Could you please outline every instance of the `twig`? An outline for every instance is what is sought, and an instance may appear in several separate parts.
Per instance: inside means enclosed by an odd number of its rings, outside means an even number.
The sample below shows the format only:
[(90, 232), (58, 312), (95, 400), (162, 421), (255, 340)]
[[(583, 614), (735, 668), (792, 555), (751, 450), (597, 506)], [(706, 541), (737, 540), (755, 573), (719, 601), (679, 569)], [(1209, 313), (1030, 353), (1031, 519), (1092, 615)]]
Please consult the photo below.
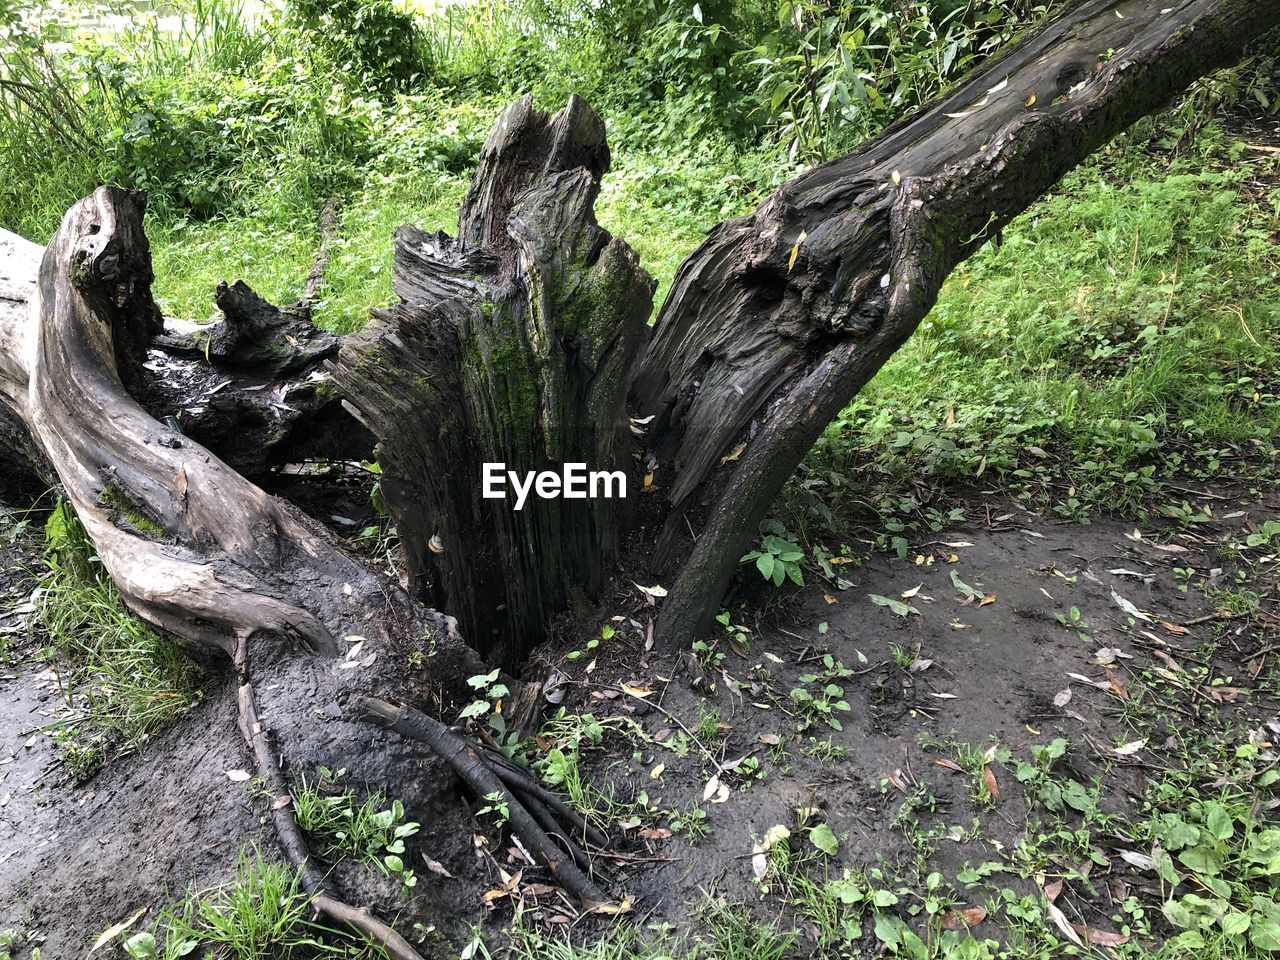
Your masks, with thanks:
[[(717, 774), (725, 771), (723, 766), (706, 745), (674, 714), (659, 703), (632, 693), (619, 686), (605, 684), (604, 689), (611, 689), (649, 705), (663, 714), (680, 728), (701, 751), (716, 769)], [(576, 681), (583, 686), (588, 685), (581, 681)]]
[(1252, 616), (1255, 611), (1245, 611), (1234, 613), (1222, 613), (1220, 610), (1215, 612), (1185, 621), (1182, 625), (1188, 627), (1198, 625), (1217, 620), (1226, 621), (1227, 622)]

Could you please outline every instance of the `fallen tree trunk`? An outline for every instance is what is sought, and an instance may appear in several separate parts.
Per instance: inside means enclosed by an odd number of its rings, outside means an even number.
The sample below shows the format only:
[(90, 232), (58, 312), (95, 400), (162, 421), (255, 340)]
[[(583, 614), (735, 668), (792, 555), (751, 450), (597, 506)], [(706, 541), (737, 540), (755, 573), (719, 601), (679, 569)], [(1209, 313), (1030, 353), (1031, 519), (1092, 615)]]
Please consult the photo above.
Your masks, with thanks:
[[(139, 392), (147, 391), (141, 360), (161, 327), (150, 291), (150, 255), (141, 224), (146, 201), (140, 193), (102, 187), (72, 207), (46, 250), (5, 239), (12, 252), (0, 303), (0, 397), (25, 426), (31, 443), (51, 466), (125, 604), (140, 618), (194, 645), (233, 656), (239, 676), (242, 733), (275, 797), (288, 801), (287, 788), (268, 743), (247, 666), (251, 648), (272, 677), (277, 716), (295, 717), (313, 696), (329, 703), (407, 693), (450, 716), (470, 697), (465, 678), (484, 671), (484, 664), (460, 638), (453, 619), (416, 603), (395, 583), (350, 560), (316, 521), (257, 487), (189, 437), (152, 417), (125, 387), (125, 369)], [(363, 931), (378, 935), (398, 958), (416, 956), (375, 917), (342, 903), (308, 856), (287, 804), (271, 810), (286, 850), (320, 909)], [(605, 899), (604, 893), (545, 842), (530, 844), (573, 893), (592, 902)], [(402, 665), (411, 651), (430, 651), (428, 676), (408, 677)], [(358, 665), (346, 656), (357, 642), (363, 653)], [(467, 770), (488, 771), (485, 761), (476, 757)], [(39, 259), (35, 283), (23, 273)]]

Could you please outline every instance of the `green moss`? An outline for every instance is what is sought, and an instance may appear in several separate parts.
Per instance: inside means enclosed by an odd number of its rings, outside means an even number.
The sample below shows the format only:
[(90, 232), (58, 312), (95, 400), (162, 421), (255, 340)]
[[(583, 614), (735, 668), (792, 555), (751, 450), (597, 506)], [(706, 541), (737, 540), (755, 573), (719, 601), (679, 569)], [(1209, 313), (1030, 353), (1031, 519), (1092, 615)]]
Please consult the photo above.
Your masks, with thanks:
[(166, 535), (166, 531), (141, 509), (139, 505), (116, 487), (108, 485), (103, 490), (99, 498), (100, 503), (114, 510), (120, 516), (137, 532), (155, 539), (161, 539)]

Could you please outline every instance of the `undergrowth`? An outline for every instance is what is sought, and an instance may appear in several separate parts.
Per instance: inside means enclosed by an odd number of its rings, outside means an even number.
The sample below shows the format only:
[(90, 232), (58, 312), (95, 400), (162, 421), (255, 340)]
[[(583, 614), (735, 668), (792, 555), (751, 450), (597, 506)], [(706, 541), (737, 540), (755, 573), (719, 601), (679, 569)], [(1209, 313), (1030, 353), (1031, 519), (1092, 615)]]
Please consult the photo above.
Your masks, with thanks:
[(63, 758), (77, 779), (88, 779), (111, 757), (137, 748), (151, 734), (191, 708), (199, 700), (196, 666), (174, 643), (130, 615), (95, 555), (84, 529), (65, 501), (55, 508), (46, 524), (48, 573), (40, 587), (37, 613), (50, 642), (46, 655), (65, 695), (70, 715), (55, 722), (50, 728), (64, 749)]

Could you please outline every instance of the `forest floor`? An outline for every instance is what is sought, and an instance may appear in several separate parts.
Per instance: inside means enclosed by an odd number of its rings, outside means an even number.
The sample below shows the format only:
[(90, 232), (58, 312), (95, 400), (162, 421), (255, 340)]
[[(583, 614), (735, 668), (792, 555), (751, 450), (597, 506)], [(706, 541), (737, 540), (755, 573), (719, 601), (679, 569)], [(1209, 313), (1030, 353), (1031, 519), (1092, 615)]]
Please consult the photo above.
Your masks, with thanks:
[[(742, 943), (818, 956), (908, 946), (913, 931), (937, 948), (970, 922), (976, 941), (996, 940), (1027, 956), (1076, 939), (1113, 947), (1155, 942), (1170, 931), (1167, 852), (1202, 852), (1175, 865), (1186, 890), (1221, 884), (1232, 912), (1249, 912), (1254, 883), (1207, 840), (1245, 859), (1274, 807), (1278, 693), (1274, 544), (1264, 523), (1280, 514), (1280, 495), (1186, 488), (1187, 518), (1142, 524), (1102, 518), (1084, 525), (1038, 515), (1003, 498), (969, 497), (963, 520), (899, 556), (887, 551), (842, 567), (844, 584), (811, 583), (744, 627), (735, 613), (722, 635), (672, 659), (645, 649), (650, 602), (640, 590), (624, 589), (602, 636), (578, 634), (531, 660), (530, 677), (556, 680), (563, 695), (529, 751), (537, 770), (595, 816), (617, 841), (604, 863), (633, 906), (631, 918), (578, 918), (541, 871), (523, 864), (516, 848), (476, 839), (495, 835), (493, 817), (441, 806), (407, 846), (418, 883), (404, 898), (372, 867), (347, 864), (345, 879), (363, 873), (375, 898), (465, 948), (475, 924), (491, 945), (518, 913), (525, 950), (542, 956), (540, 932), (575, 925), (575, 939), (615, 924), (649, 939), (727, 937)], [(276, 856), (261, 802), (226, 774), (245, 765), (225, 677), (208, 673), (202, 703), (82, 784), (67, 767), (58, 732), (70, 722), (56, 662), (26, 629), (43, 544), (30, 528), (11, 522), (0, 540), (0, 623), (6, 656), (0, 686), (0, 926), (47, 958), (83, 956), (107, 927), (146, 909), (141, 930), (189, 888), (207, 889), (237, 876), (237, 851), (256, 843), (268, 860)]]

